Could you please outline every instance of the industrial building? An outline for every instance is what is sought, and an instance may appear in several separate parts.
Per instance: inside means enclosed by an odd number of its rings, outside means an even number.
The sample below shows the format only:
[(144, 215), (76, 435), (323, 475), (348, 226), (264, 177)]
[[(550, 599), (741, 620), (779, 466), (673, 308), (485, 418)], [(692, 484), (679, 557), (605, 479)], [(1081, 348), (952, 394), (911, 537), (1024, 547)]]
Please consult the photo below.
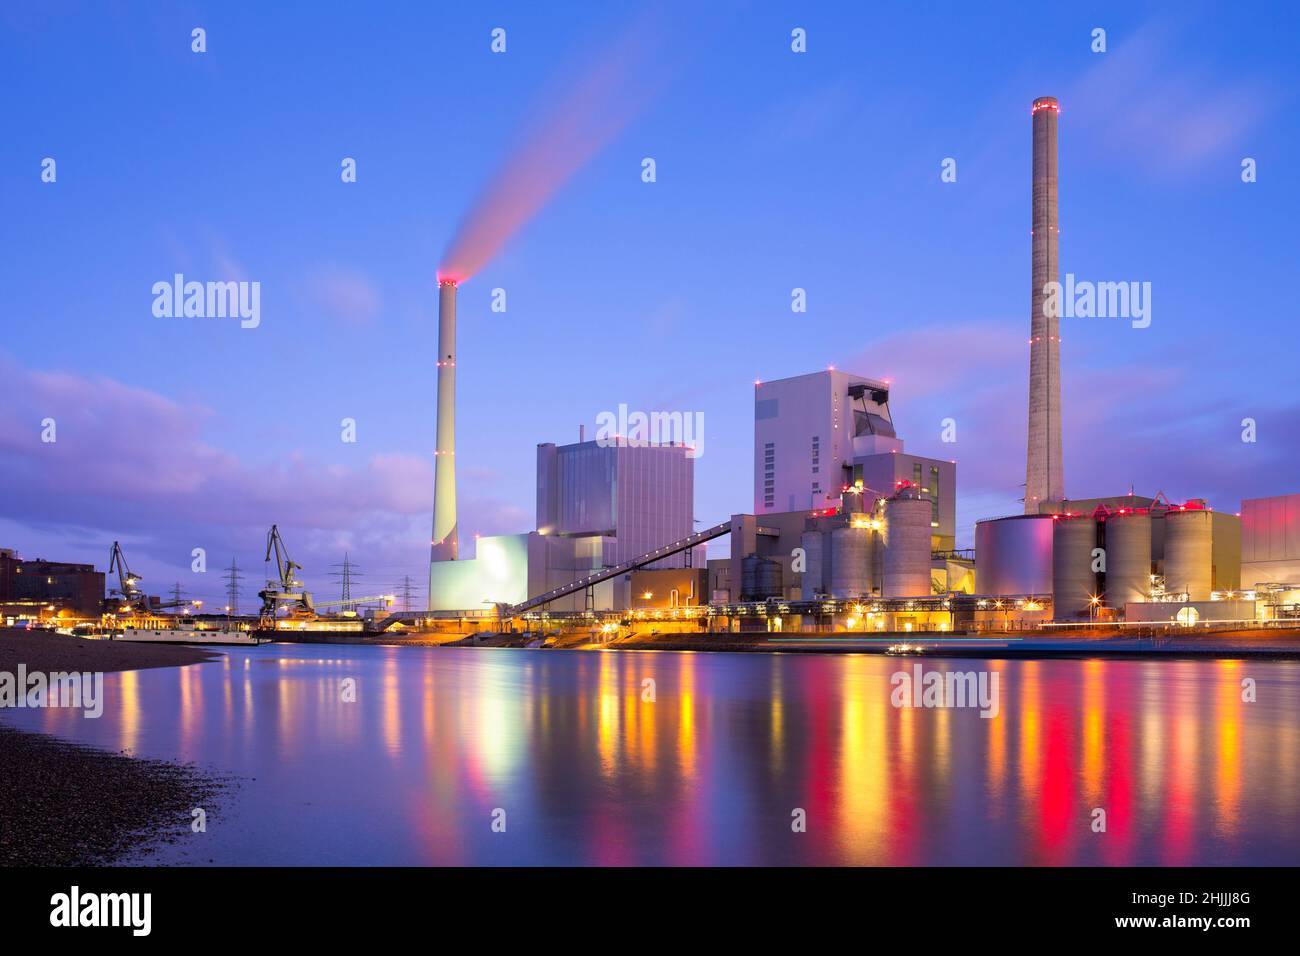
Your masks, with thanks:
[(1157, 499), (1135, 499), (1130, 495), (1129, 503), (1116, 508), (1103, 503), (1056, 515), (1054, 522), (1053, 549), (1053, 606), (1056, 620), (1085, 618), (1101, 606), (1123, 612), (1124, 618), (1143, 616), (1143, 609), (1133, 606), (1148, 603), (1191, 605), (1209, 601), (1214, 591), (1234, 591), (1240, 588), (1240, 523), (1235, 515), (1214, 512), (1200, 498), (1176, 505)]
[(1199, 498), (1175, 505), (1159, 494), (1151, 499), (1134, 495), (1068, 500), (1065, 496), (1061, 441), (1060, 320), (1047, 309), (1047, 285), (1059, 280), (1059, 234), (1057, 144), (1059, 102), (1053, 97), (1038, 97), (1032, 107), (1031, 315), (1026, 483), (1023, 514), (976, 522), (975, 589), (982, 598), (1038, 609), (1049, 602), (1055, 621), (1183, 621), (1235, 619), (1251, 610), (1211, 599), (1238, 600), (1241, 583), (1241, 526), (1237, 516), (1215, 512)]
[(97, 617), (101, 613), (104, 600), (105, 574), (95, 570), (93, 565), (42, 560), (23, 560), (10, 549), (0, 549), (0, 616), (6, 619), (37, 619), (65, 612), (69, 615), (82, 618)]
[[(428, 612), (484, 611), (501, 605), (515, 606), (693, 534), (694, 453), (683, 444), (650, 444), (619, 437), (560, 446), (548, 443), (537, 446), (536, 531), (476, 538), (474, 558), (460, 560), (455, 467), (456, 279), (439, 276), (438, 389), (433, 526), (429, 570)], [(602, 580), (548, 602), (548, 611), (622, 610), (633, 605), (633, 572)], [(653, 562), (639, 572), (703, 567), (705, 550), (702, 544)], [(707, 585), (703, 575), (665, 590), (676, 601), (685, 589), (697, 603)]]
[[(1199, 620), (1206, 610), (1196, 606), (1218, 594), (1240, 591), (1240, 522), (1236, 515), (1216, 512), (1199, 499), (1174, 504), (1159, 496), (1152, 498), (1130, 495), (1062, 502), (1058, 511), (979, 521), (976, 527), (976, 589), (981, 595), (1003, 597), (1050, 596), (1056, 621), (1166, 619), (1188, 605)], [(1139, 604), (1162, 604), (1158, 611), (1144, 610)]]
[[(647, 445), (616, 438), (609, 442), (585, 441), (569, 445), (540, 444), (537, 449), (537, 533), (553, 537), (599, 539), (601, 565), (613, 566), (689, 535), (693, 529), (694, 485), (694, 460), (685, 444)], [(650, 568), (669, 568), (699, 565), (704, 551), (673, 556), (651, 564)]]
[[(515, 605), (603, 569), (614, 567), (693, 533), (694, 460), (685, 444), (645, 445), (618, 439), (611, 442), (586, 441), (560, 446), (548, 442), (537, 446), (537, 528), (528, 533), (477, 538), (475, 558), (430, 563), (430, 611), (484, 610), (496, 604)], [(552, 601), (549, 611), (620, 610), (633, 606), (634, 582), (632, 572)], [(649, 570), (704, 568), (704, 545), (650, 563)], [(698, 604), (705, 584), (699, 583), (690, 600)], [(675, 588), (649, 587), (653, 593), (669, 594)]]
[(1289, 585), (1300, 588), (1300, 493), (1243, 500), (1241, 508), (1241, 582), (1245, 587), (1263, 588), (1273, 585)]
[[(731, 515), (730, 558), (708, 561), (708, 592), (718, 614), (733, 623), (751, 626), (848, 627), (883, 627), (894, 611), (909, 611), (920, 625), (918, 602), (944, 605), (936, 595), (972, 589), (973, 564), (951, 552), (955, 537), (956, 463), (906, 453), (893, 425), (887, 383), (833, 369), (755, 385), (755, 513)], [(746, 607), (776, 601), (774, 608)]]
[[(836, 601), (928, 599), (951, 590), (970, 590), (974, 564), (954, 557), (956, 470), (954, 462), (907, 454), (894, 430), (885, 383), (829, 370), (761, 385), (755, 407), (757, 514), (737, 514), (706, 532), (693, 532), (694, 459), (685, 445), (646, 445), (620, 439), (537, 446), (537, 527), (531, 533), (478, 538), (475, 558), (430, 562), (430, 611), (437, 613), (489, 612), (497, 605), (530, 605), (548, 616), (587, 612), (685, 609), (768, 601), (817, 602), (819, 611)], [(730, 535), (730, 557), (706, 562), (704, 539)], [(670, 547), (694, 534), (708, 535), (696, 545)], [(764, 508), (779, 497), (794, 510)], [(811, 453), (799, 462), (794, 451), (806, 444)]]
[(1260, 603), (1260, 617), (1271, 620), (1300, 620), (1300, 494), (1292, 494), (1243, 500), (1241, 514), (1241, 585)]
[[(503, 605), (527, 617), (606, 611), (684, 615), (712, 629), (900, 630), (1015, 629), (1046, 624), (1192, 624), (1300, 616), (1300, 494), (1245, 502), (1241, 516), (1212, 510), (1201, 498), (1172, 503), (1163, 494), (1067, 499), (1063, 468), (1059, 317), (1048, 312), (1047, 287), (1060, 279), (1056, 98), (1039, 96), (1032, 104), (1031, 299), (1024, 513), (976, 522), (974, 553), (956, 551), (956, 463), (908, 453), (894, 426), (888, 382), (832, 369), (754, 384), (753, 511), (694, 532), (692, 458), (684, 447), (594, 443), (537, 446), (537, 529), (531, 533), (478, 539), (476, 558), (457, 561), (454, 468), (455, 284), (441, 281), (438, 444), (429, 609), (459, 613)], [(704, 542), (729, 535), (730, 555), (704, 562)]]
[(710, 602), (707, 587), (707, 570), (703, 567), (683, 567), (677, 568), (639, 570), (631, 572), (630, 580), (631, 600), (629, 607), (633, 610), (653, 609), (658, 610), (668, 610), (704, 607)]
[(765, 600), (771, 598), (796, 601), (914, 597), (928, 597), (936, 592), (931, 574), (932, 502), (908, 483), (887, 496), (858, 485), (843, 490), (833, 506), (817, 511), (763, 516), (733, 515), (731, 536), (732, 554), (724, 586), (715, 578), (713, 594), (724, 603)]
[(928, 525), (934, 550), (952, 550), (955, 540), (955, 462), (905, 453), (903, 441), (896, 434), (889, 406), (889, 384), (833, 369), (755, 384), (754, 514), (768, 520), (773, 514), (817, 511), (838, 507), (843, 489), (859, 486), (889, 494), (908, 484), (932, 505)]

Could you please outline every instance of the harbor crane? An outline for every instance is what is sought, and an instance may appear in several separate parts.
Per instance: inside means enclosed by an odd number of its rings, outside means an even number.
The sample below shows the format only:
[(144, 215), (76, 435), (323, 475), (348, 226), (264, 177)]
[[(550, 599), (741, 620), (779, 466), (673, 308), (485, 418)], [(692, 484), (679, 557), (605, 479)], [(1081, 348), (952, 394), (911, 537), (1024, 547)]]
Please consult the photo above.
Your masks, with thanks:
[(306, 616), (314, 614), (315, 608), (311, 593), (305, 589), (305, 585), (295, 576), (295, 571), (302, 571), (302, 566), (291, 560), (277, 525), (272, 525), (267, 537), (265, 562), (271, 562), (273, 553), (276, 563), (277, 579), (271, 580), (268, 576), (267, 585), (258, 595), (263, 601), (261, 612), (262, 618), (274, 618), (279, 608), (285, 607), (292, 616)]
[(332, 601), (317, 602), (294, 573), (302, 570), (302, 566), (291, 559), (277, 525), (273, 525), (268, 533), (264, 562), (270, 562), (274, 554), (277, 576), (274, 580), (267, 578), (267, 585), (258, 595), (262, 600), (261, 617), (268, 620), (276, 618), (279, 608), (285, 608), (291, 617), (304, 618), (315, 617), (317, 610), (321, 608), (376, 602), (382, 602), (386, 607), (395, 600), (395, 595), (378, 595)]
[(108, 572), (118, 574), (118, 586), (110, 591), (110, 596), (114, 596), (123, 602), (122, 612), (132, 611), (142, 614), (150, 614), (165, 609), (179, 607), (190, 604), (201, 605), (202, 601), (187, 601), (179, 600), (157, 604), (151, 603), (149, 597), (138, 586), (142, 578), (130, 570), (123, 551), (118, 541), (113, 541)]
[(147, 598), (137, 586), (142, 578), (131, 572), (119, 542), (114, 540), (111, 550), (109, 568), (109, 574), (118, 573), (118, 587), (110, 591), (132, 608), (147, 610)]

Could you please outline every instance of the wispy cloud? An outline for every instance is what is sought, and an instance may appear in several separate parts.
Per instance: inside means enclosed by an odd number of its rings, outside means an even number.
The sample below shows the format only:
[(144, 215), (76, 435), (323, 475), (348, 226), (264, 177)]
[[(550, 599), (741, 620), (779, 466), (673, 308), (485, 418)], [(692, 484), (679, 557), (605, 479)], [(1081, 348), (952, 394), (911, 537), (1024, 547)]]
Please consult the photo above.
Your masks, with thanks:
[(343, 321), (363, 324), (372, 322), (379, 316), (381, 305), (381, 296), (374, 282), (360, 271), (348, 267), (334, 266), (321, 266), (309, 273), (300, 283), (300, 289), (306, 305), (313, 310)]
[[(369, 565), (419, 571), (427, 557), (433, 481), (431, 463), (423, 457), (381, 451), (355, 465), (327, 464), (297, 450), (259, 461), (247, 461), (207, 442), (202, 432), (215, 413), (201, 405), (184, 403), (101, 376), (87, 377), (65, 372), (29, 370), (0, 353), (0, 372), (11, 397), (0, 408), (0, 521), (41, 533), (41, 540), (87, 542), (91, 554), (45, 556), (104, 562), (112, 539), (134, 540), (140, 555), (168, 568), (187, 567), (191, 548), (206, 547), (215, 563), (259, 552), (267, 527), (276, 522), (284, 530), (302, 563), (318, 576), (347, 549)], [(527, 531), (531, 526), (531, 511), (488, 495), (470, 493), (462, 504), (462, 528), (466, 535)], [(42, 442), (42, 420), (54, 419), (56, 442)], [(489, 488), (499, 476), (488, 472), (476, 485)]]
[(1090, 151), (1099, 158), (1168, 173), (1194, 171), (1232, 147), (1241, 145), (1251, 129), (1263, 119), (1272, 94), (1262, 81), (1246, 73), (1225, 81), (1222, 71), (1213, 73), (1175, 48), (1176, 27), (1167, 20), (1153, 20), (1128, 37), (1111, 35), (1112, 50), (1094, 57), (1095, 63), (1062, 97), (1063, 114), (1072, 126), (1071, 147)]

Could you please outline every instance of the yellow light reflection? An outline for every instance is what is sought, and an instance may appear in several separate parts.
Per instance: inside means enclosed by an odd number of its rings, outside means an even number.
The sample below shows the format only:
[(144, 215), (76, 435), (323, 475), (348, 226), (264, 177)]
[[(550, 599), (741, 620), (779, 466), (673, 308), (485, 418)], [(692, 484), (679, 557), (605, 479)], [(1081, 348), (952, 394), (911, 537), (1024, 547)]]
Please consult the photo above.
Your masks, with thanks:
[(1022, 665), (1022, 687), (1020, 697), (1021, 715), (1019, 749), (1020, 790), (1022, 795), (1024, 814), (1037, 818), (1040, 813), (1042, 740), (1042, 726), (1040, 669), (1038, 660), (1025, 660)]
[(1241, 719), (1243, 703), (1241, 697), (1241, 661), (1222, 660), (1215, 663), (1220, 676), (1216, 698), (1215, 721), (1218, 731), (1217, 761), (1215, 775), (1216, 802), (1219, 828), (1226, 834), (1233, 834), (1237, 830), (1242, 777), (1241, 756)]
[(1105, 663), (1098, 658), (1083, 662), (1083, 723), (1082, 786), (1091, 806), (1100, 806), (1105, 766), (1105, 679), (1104, 675)]
[(892, 710), (887, 694), (877, 693), (871, 684), (875, 661), (856, 656), (846, 660), (841, 683), (842, 703), (839, 765), (841, 769), (839, 787), (842, 797), (838, 804), (838, 829), (847, 836), (847, 846), (852, 852), (852, 862), (859, 865), (881, 863), (885, 849), (884, 830), (888, 822), (887, 815), (880, 812), (886, 796), (888, 775), (886, 730), (887, 710)]
[(123, 671), (118, 676), (118, 686), (121, 702), (118, 742), (118, 749), (134, 753), (138, 745), (141, 715), (140, 693), (138, 671)]
[(616, 654), (601, 654), (599, 667), (597, 691), (597, 745), (602, 773), (608, 778), (616, 773), (620, 744), (619, 699), (620, 695), (619, 678), (617, 671), (621, 657)]
[(678, 733), (678, 756), (681, 775), (687, 779), (693, 779), (696, 772), (695, 703), (695, 654), (686, 654), (681, 657)]

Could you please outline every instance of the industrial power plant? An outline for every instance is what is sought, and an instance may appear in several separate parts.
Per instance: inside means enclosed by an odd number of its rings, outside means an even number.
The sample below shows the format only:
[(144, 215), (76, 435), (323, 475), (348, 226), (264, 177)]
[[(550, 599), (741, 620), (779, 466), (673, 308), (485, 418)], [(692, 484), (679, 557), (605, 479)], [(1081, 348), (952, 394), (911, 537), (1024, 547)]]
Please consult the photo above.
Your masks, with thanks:
[[(390, 594), (316, 602), (301, 581), (275, 525), (266, 538), (268, 573), (260, 613), (240, 626), (272, 635), (411, 630), (452, 635), (556, 633), (565, 629), (615, 635), (644, 625), (667, 632), (914, 635), (965, 632), (1093, 633), (1097, 630), (1300, 625), (1300, 494), (1243, 501), (1239, 514), (1214, 511), (1200, 498), (1172, 502), (1162, 491), (1069, 498), (1063, 461), (1060, 317), (1048, 306), (1047, 289), (1059, 279), (1058, 101), (1045, 95), (1032, 101), (1031, 290), (1024, 512), (975, 522), (974, 549), (957, 549), (957, 462), (908, 451), (895, 427), (889, 382), (833, 368), (754, 384), (753, 506), (697, 531), (694, 515), (694, 450), (687, 442), (607, 435), (536, 446), (536, 527), (513, 534), (476, 537), (472, 557), (460, 549), (456, 459), (457, 295), (470, 270), (456, 253), (438, 277), (436, 450), (427, 607), (394, 609)], [(90, 566), (23, 561), (10, 551), (0, 551), (0, 615), (12, 623), (55, 612), (77, 619), (129, 617), (142, 626), (156, 626), (184, 602), (144, 598), (116, 542), (108, 570), (120, 577), (115, 594), (103, 601), (104, 574)], [(730, 554), (708, 559), (708, 543), (726, 537)]]
[[(956, 462), (908, 453), (894, 428), (888, 383), (832, 369), (754, 385), (754, 494), (752, 511), (732, 515), (700, 532), (693, 524), (693, 460), (684, 444), (589, 440), (537, 446), (537, 525), (531, 532), (478, 538), (476, 556), (463, 560), (458, 552), (455, 465), (455, 301), (458, 278), (440, 276), (437, 439), (434, 514), (427, 610), (405, 623), (426, 626), (536, 629), (568, 622), (652, 620), (713, 631), (905, 632), (1139, 625), (1150, 627), (1300, 620), (1300, 555), (1300, 496), (1244, 502), (1242, 515), (1214, 512), (1200, 499), (1172, 503), (1162, 493), (1070, 499), (1066, 493), (1063, 461), (1059, 318), (1047, 305), (1047, 286), (1059, 280), (1058, 99), (1044, 95), (1032, 101), (1031, 305), (1024, 513), (976, 523), (974, 552), (956, 549)], [(706, 544), (727, 535), (731, 556), (707, 561)], [(1268, 567), (1244, 559), (1268, 552)]]

